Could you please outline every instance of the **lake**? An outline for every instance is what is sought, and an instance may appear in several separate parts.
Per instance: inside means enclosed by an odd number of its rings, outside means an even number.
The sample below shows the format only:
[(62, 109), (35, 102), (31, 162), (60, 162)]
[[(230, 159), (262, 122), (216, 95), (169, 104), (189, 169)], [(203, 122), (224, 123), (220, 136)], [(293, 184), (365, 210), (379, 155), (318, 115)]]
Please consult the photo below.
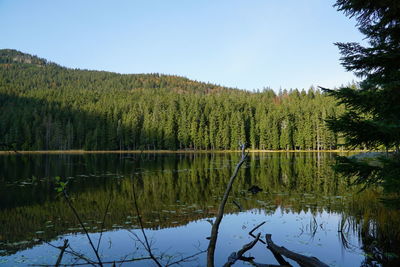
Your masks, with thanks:
[[(32, 264), (55, 264), (60, 251), (52, 246), (62, 246), (64, 239), (68, 239), (71, 248), (80, 255), (95, 260), (95, 256), (91, 249), (82, 227), (61, 193), (56, 192), (56, 176), (67, 182), (66, 190), (71, 202), (96, 246), (100, 237), (99, 254), (104, 262), (126, 260), (149, 256), (140, 241), (144, 240), (140, 230), (135, 200), (154, 255), (163, 257), (159, 260), (164, 264), (173, 262), (207, 249), (211, 226), (227, 183), (240, 157), (239, 153), (225, 153), (207, 154), (184, 153), (182, 154), (34, 154), (0, 155), (0, 266), (24, 266)], [(379, 189), (369, 189), (359, 193), (360, 187), (350, 187), (348, 180), (335, 174), (331, 167), (335, 160), (335, 153), (251, 153), (240, 171), (227, 203), (218, 238), (215, 261), (217, 266), (223, 265), (231, 253), (238, 250), (253, 239), (248, 233), (256, 226), (265, 221), (254, 233), (262, 233), (263, 241), (267, 233), (272, 234), (272, 240), (278, 245), (307, 256), (314, 256), (331, 266), (400, 266), (400, 212), (386, 208), (378, 199), (380, 195)], [(278, 264), (273, 255), (261, 241), (245, 255), (255, 257), (255, 262), (267, 264)], [(184, 266), (205, 266), (207, 254), (203, 253), (180, 264)], [(84, 263), (78, 257), (65, 253), (62, 264)], [(154, 266), (153, 261), (143, 260), (123, 264), (123, 266)], [(256, 185), (263, 190), (254, 194), (247, 189)], [(235, 266), (250, 265), (238, 261)]]

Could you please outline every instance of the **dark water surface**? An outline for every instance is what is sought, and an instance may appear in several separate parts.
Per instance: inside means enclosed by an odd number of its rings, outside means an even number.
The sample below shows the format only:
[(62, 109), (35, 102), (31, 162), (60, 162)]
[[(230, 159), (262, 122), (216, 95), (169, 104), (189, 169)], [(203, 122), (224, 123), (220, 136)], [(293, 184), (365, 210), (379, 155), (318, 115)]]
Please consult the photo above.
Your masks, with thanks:
[[(143, 247), (136, 239), (135, 234), (141, 237), (134, 202), (134, 189), (146, 232), (152, 245), (154, 254), (161, 256), (163, 263), (172, 262), (207, 248), (211, 227), (210, 221), (215, 215), (226, 185), (239, 158), (239, 154), (147, 154), (143, 155), (117, 154), (86, 154), (82, 155), (0, 155), (0, 266), (25, 266), (31, 264), (55, 264), (60, 251), (48, 245), (61, 246), (67, 237), (73, 250), (95, 259), (83, 230), (64, 199), (55, 190), (55, 176), (60, 176), (64, 181), (68, 181), (67, 192), (96, 245), (100, 235), (104, 212), (110, 199), (110, 207), (104, 223), (104, 232), (100, 246), (100, 254), (104, 261), (127, 259), (148, 256)], [(349, 187), (347, 180), (335, 175), (329, 165), (334, 162), (334, 153), (264, 153), (250, 155), (235, 183), (226, 207), (226, 213), (221, 224), (216, 253), (216, 266), (221, 266), (231, 254), (253, 239), (247, 234), (252, 228), (262, 222), (267, 222), (255, 232), (270, 233), (274, 242), (296, 252), (316, 257), (332, 266), (400, 266), (400, 212), (387, 209), (376, 200), (379, 196), (378, 190), (369, 190), (358, 193), (359, 188)], [(254, 256), (257, 263), (278, 264), (264, 244), (258, 243), (247, 255)], [(201, 254), (193, 261), (181, 264), (185, 266), (205, 266), (207, 254)], [(122, 266), (153, 266), (151, 261), (129, 262)], [(82, 263), (67, 253), (63, 258), (63, 264)], [(255, 184), (264, 190), (254, 195), (247, 190)], [(234, 204), (233, 200), (240, 204), (242, 211)], [(235, 266), (249, 265), (239, 261)]]

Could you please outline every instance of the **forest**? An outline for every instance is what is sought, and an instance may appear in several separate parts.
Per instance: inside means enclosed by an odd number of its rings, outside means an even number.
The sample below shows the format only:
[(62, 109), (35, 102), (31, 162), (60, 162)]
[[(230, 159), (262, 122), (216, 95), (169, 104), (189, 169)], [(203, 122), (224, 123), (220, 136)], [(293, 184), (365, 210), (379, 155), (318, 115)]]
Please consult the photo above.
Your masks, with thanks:
[(306, 91), (297, 89), (281, 90), (277, 93), (268, 88), (253, 92), (194, 81), (178, 76), (155, 74), (120, 74), (102, 71), (83, 70), (66, 68), (41, 58), (10, 49), (2, 49), (0, 53), (0, 150), (69, 150), (73, 149), (100, 150), (236, 150), (239, 143), (247, 143), (251, 149), (268, 150), (328, 150), (341, 148), (344, 143), (342, 138), (327, 128), (325, 120), (329, 118), (335, 118), (343, 113), (343, 107), (337, 105), (334, 97), (312, 87)]

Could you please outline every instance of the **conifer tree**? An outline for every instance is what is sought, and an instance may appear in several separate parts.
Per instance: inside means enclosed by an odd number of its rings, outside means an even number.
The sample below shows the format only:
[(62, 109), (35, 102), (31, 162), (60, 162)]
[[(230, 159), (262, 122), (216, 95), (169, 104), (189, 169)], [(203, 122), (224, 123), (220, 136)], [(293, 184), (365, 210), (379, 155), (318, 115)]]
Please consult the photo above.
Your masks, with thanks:
[(358, 23), (359, 30), (365, 35), (369, 46), (363, 46), (357, 43), (336, 43), (342, 55), (342, 64), (348, 71), (352, 71), (359, 77), (364, 78), (357, 88), (345, 87), (338, 90), (325, 90), (347, 108), (346, 112), (337, 119), (332, 119), (328, 121), (330, 128), (337, 132), (343, 133), (349, 145), (374, 149), (378, 148), (393, 149), (397, 151), (389, 156), (374, 159), (374, 164), (355, 159), (341, 158), (337, 168), (347, 174), (358, 176), (355, 182), (367, 185), (376, 184), (382, 184), (387, 192), (394, 192), (398, 194), (400, 187), (400, 160), (399, 155), (400, 133), (400, 2), (396, 0), (381, 1), (371, 0), (338, 0), (335, 6), (349, 17), (355, 17)]
[[(318, 90), (311, 89), (309, 96), (304, 90), (300, 93), (296, 90), (283, 90), (278, 96), (270, 88), (258, 93), (222, 87), (206, 83), (194, 82), (182, 77), (153, 74), (136, 74), (124, 75), (100, 71), (76, 70), (65, 68), (14, 50), (0, 50), (0, 149), (33, 150), (56, 150), (73, 149), (102, 150), (135, 149), (139, 150), (168, 149), (236, 149), (239, 141), (249, 143), (253, 149), (311, 149), (316, 146), (315, 125), (323, 121), (321, 110), (326, 110), (328, 114), (339, 114), (342, 107), (335, 107), (331, 97), (319, 94)], [(321, 144), (327, 144), (325, 132)]]

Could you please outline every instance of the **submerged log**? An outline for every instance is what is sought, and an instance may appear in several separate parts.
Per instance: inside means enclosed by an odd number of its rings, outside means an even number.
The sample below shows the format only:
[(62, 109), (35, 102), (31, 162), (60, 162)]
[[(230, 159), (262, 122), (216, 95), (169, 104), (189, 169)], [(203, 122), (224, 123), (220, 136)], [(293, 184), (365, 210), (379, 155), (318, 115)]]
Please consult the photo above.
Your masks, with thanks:
[(318, 258), (305, 256), (291, 251), (282, 246), (279, 246), (274, 243), (273, 242), (271, 238), (272, 234), (266, 234), (267, 247), (275, 254), (279, 254), (295, 261), (301, 266), (308, 267), (328, 267), (328, 265), (320, 261)]

